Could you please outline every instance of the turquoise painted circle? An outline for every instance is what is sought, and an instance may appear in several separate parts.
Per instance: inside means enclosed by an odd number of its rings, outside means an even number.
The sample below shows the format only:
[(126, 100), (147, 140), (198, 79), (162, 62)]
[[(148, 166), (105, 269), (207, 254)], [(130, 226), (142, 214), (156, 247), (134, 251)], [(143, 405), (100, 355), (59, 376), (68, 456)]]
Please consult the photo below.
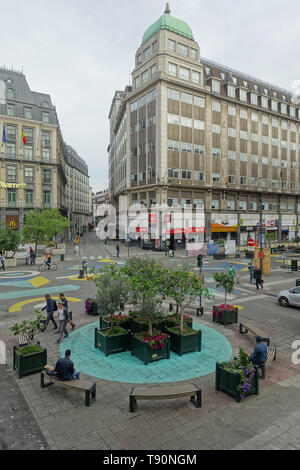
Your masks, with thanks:
[(71, 349), (72, 353), (71, 357), (76, 369), (87, 375), (105, 380), (129, 383), (159, 383), (183, 381), (206, 375), (215, 372), (216, 362), (226, 361), (230, 359), (232, 354), (232, 348), (225, 336), (212, 328), (206, 326), (199, 323), (194, 323), (193, 327), (197, 330), (202, 329), (202, 351), (187, 353), (180, 357), (175, 353), (171, 352), (170, 359), (166, 359), (151, 363), (146, 366), (137, 358), (131, 355), (130, 351), (112, 354), (106, 357), (103, 352), (94, 347), (94, 329), (99, 326), (97, 322), (85, 326), (71, 333), (68, 338), (63, 341), (60, 346), (60, 352), (63, 356), (66, 349)]

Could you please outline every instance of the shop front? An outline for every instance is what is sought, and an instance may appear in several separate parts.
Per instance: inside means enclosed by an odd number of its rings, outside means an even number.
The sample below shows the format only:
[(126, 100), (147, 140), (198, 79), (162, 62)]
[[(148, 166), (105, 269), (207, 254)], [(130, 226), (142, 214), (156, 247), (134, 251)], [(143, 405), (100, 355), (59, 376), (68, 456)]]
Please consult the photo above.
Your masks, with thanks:
[(296, 215), (282, 215), (281, 224), (281, 241), (285, 242), (286, 241), (291, 241), (296, 237), (297, 229), (297, 219)]
[(215, 241), (222, 238), (228, 240), (237, 240), (238, 227), (238, 223), (237, 214), (229, 215), (225, 213), (217, 213), (219, 214), (212, 213), (211, 218), (211, 238)]
[[(254, 239), (255, 243), (259, 243), (260, 220), (259, 214), (251, 215), (253, 214), (243, 214), (240, 218), (240, 245), (247, 245), (249, 239)], [(274, 238), (275, 242), (277, 238), (278, 221), (278, 217), (279, 216), (275, 215), (271, 218), (267, 218), (264, 216), (262, 221), (263, 241), (263, 245), (268, 239), (268, 234), (273, 234), (273, 236), (270, 235), (269, 238)]]

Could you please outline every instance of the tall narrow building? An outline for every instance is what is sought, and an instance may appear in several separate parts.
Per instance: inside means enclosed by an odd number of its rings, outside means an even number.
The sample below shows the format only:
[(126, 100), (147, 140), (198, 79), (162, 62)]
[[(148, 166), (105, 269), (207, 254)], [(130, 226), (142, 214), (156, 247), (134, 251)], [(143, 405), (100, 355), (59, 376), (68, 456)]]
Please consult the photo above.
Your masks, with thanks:
[[(141, 204), (148, 208), (155, 204), (167, 204), (171, 209), (175, 206), (195, 208), (204, 207), (205, 215), (205, 227), (199, 227), (192, 235), (205, 230), (205, 240), (228, 238), (244, 245), (249, 237), (258, 238), (259, 210), (263, 209), (263, 231), (279, 240), (293, 239), (299, 230), (300, 191), (299, 166), (299, 131), (300, 109), (293, 101), (291, 92), (202, 57), (191, 28), (183, 21), (172, 16), (168, 3), (165, 13), (146, 30), (135, 56), (135, 67), (132, 73), (132, 90), (127, 87), (124, 92), (115, 92), (110, 114), (109, 187), (111, 200), (117, 207), (120, 196), (127, 195), (130, 205)], [(192, 228), (182, 227), (183, 241)]]

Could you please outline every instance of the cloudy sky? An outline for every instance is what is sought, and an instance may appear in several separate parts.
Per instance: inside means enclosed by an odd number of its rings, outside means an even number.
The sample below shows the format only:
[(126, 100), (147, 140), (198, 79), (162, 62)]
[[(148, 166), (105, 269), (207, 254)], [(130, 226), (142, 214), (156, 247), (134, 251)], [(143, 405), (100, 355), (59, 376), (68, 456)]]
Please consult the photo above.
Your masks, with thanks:
[[(12, 2), (0, 0), (2, 18), (0, 36), (0, 65), (12, 66), (17, 69), (23, 68), (31, 90), (49, 93), (56, 107), (65, 141), (73, 146), (88, 164), (92, 188), (97, 191), (107, 187), (107, 149), (109, 141), (108, 113), (115, 90), (124, 88), (129, 81), (129, 72), (133, 67), (135, 53), (140, 44), (145, 31), (165, 10), (165, 1), (155, 0), (148, 2), (141, 0), (16, 0)], [(249, 2), (238, 0), (184, 0), (170, 0), (172, 15), (185, 21), (189, 24), (200, 47), (202, 56), (290, 90), (293, 82), (300, 79), (299, 49), (300, 45), (300, 0), (253, 0)]]

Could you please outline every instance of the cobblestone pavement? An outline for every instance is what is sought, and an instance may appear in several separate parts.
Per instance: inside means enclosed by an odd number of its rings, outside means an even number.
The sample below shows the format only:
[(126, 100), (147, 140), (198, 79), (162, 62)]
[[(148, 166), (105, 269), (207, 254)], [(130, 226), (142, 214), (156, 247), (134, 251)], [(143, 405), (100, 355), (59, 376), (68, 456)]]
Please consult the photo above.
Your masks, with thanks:
[[(211, 374), (192, 380), (203, 390), (203, 407), (197, 410), (187, 399), (156, 401), (141, 401), (136, 413), (129, 413), (128, 398), (132, 384), (91, 378), (82, 374), (82, 379), (95, 381), (97, 385), (97, 400), (90, 408), (85, 407), (83, 395), (54, 386), (44, 389), (40, 388), (39, 373), (18, 380), (8, 369), (12, 367), (12, 349), (16, 342), (9, 329), (17, 318), (9, 313), (8, 306), (13, 302), (0, 304), (0, 337), (7, 345), (8, 366), (0, 369), (0, 386), (5, 388), (0, 420), (1, 447), (26, 448), (30, 445), (53, 449), (70, 449), (125, 450), (130, 449), (165, 450), (238, 449), (300, 449), (300, 367), (291, 363), (292, 342), (300, 336), (300, 330), (297, 326), (297, 310), (280, 310), (275, 306), (277, 283), (286, 282), (286, 278), (280, 273), (273, 275), (268, 289), (258, 294), (247, 284), (247, 272), (244, 279), (241, 275), (241, 288), (249, 293), (237, 302), (245, 308), (239, 311), (239, 320), (255, 321), (277, 347), (278, 359), (267, 368), (266, 379), (260, 381), (260, 394), (248, 397), (240, 403), (222, 392), (215, 391), (215, 375)], [(221, 332), (231, 342), (234, 356), (242, 346), (248, 353), (254, 348), (253, 336), (239, 334), (237, 325), (222, 326), (211, 322), (211, 303), (207, 303), (204, 316), (200, 318), (200, 322)], [(48, 348), (48, 363), (55, 363), (59, 354), (59, 346), (55, 343), (56, 337), (49, 324), (47, 331), (38, 337), (42, 345)], [(83, 312), (83, 302), (76, 307), (75, 315), (76, 329), (95, 321), (95, 317), (88, 317)], [(75, 296), (81, 298), (92, 297), (95, 291), (92, 282), (82, 282)], [(29, 316), (30, 308), (25, 307), (17, 315), (18, 320)], [(19, 413), (9, 414), (8, 410), (13, 409), (19, 410), (20, 420), (9, 418)], [(97, 256), (108, 257), (114, 253), (109, 245), (110, 252), (97, 252)], [(10, 393), (10, 388), (18, 391), (17, 384), (19, 388), (16, 399)], [(74, 263), (74, 254), (69, 250), (67, 257)], [(95, 250), (91, 248), (89, 255), (94, 257)], [(26, 434), (33, 439), (24, 439)], [(45, 439), (39, 433), (40, 428)], [(57, 273), (58, 278), (64, 274)]]

